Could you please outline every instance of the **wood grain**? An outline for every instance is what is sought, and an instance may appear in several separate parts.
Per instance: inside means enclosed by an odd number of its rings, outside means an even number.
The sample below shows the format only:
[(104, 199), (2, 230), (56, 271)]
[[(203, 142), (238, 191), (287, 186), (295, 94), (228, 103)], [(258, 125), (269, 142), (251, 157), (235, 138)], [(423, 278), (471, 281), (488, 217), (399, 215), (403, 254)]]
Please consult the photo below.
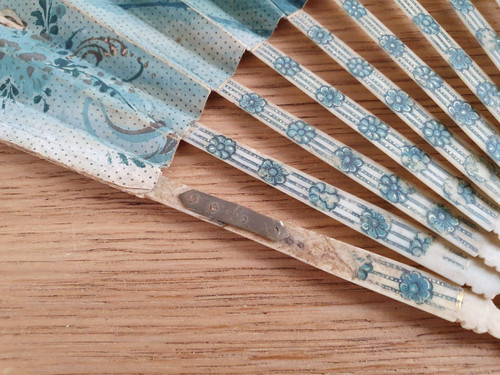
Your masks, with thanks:
[[(477, 335), (452, 324), (360, 288), (273, 251), (155, 203), (136, 198), (0, 144), (0, 374), (93, 374), (312, 373), (392, 373), (469, 374), (500, 373), (500, 342), (487, 335)], [(376, 243), (184, 143), (168, 175), (207, 192), (378, 253), (403, 260)], [(399, 212), (382, 200), (264, 126), (215, 94), (209, 101), (202, 122), (287, 163), (394, 212)], [(370, 144), (250, 55), (244, 57), (236, 76), (244, 84), (353, 147), (414, 181), (406, 172)], [(289, 24), (283, 20), (271, 41), (440, 159), (443, 160), (386, 107)], [(449, 119), (402, 71), (329, 0), (310, 0), (307, 10), (418, 100), (442, 121), (458, 131)], [(362, 2), (494, 123), (486, 110), (392, 2), (369, 0)], [(445, 1), (427, 0), (422, 3), (495, 81), (500, 85), (500, 74)], [(500, 33), (500, 10), (493, 0), (477, 1), (476, 5)]]

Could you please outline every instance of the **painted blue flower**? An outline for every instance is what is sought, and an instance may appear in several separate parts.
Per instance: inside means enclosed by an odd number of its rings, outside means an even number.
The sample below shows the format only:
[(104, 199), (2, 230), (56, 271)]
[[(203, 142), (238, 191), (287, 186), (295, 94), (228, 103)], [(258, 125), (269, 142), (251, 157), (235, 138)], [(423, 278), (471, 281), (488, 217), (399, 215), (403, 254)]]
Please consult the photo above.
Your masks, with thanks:
[(308, 31), (307, 33), (310, 38), (316, 42), (316, 43), (325, 45), (332, 41), (334, 39), (332, 33), (329, 32), (329, 31), (322, 27), (316, 26), (318, 25), (313, 25)]
[(344, 0), (344, 1), (342, 5), (343, 9), (352, 17), (358, 19), (366, 15), (367, 13), (366, 9), (364, 8), (362, 4), (360, 4), (358, 0)]
[(433, 18), (433, 17), (427, 14), (421, 13), (414, 17), (413, 16), (413, 21), (424, 33), (429, 34), (438, 34), (440, 30), (440, 26), (437, 23)]
[(9, 101), (14, 102), (16, 102), (16, 99), (19, 95), (19, 89), (16, 87), (15, 82), (13, 82), (11, 78), (8, 78), (4, 81), (0, 82), (0, 95), (2, 106), (1, 104), (1, 109), (5, 109)]
[(285, 56), (279, 56), (274, 62), (274, 66), (277, 71), (286, 76), (293, 76), (300, 72), (302, 70), (298, 63), (294, 60), (289, 57)]
[(476, 193), (473, 187), (466, 181), (462, 179), (459, 180), (461, 180), (458, 186), (458, 193), (464, 200), (467, 204), (474, 204), (476, 200)]
[(482, 82), (477, 86), (476, 91), (479, 98), (484, 104), (491, 106), (500, 106), (500, 92), (499, 88), (495, 85), (489, 82)]
[(493, 135), (488, 139), (486, 143), (487, 153), (496, 161), (500, 161), (500, 137)]
[(222, 135), (217, 135), (210, 139), (209, 144), (206, 148), (209, 152), (217, 157), (225, 160), (230, 158), (236, 151), (236, 142), (230, 138), (228, 138)]
[(429, 143), (435, 147), (443, 147), (451, 143), (451, 134), (444, 125), (436, 120), (430, 120), (426, 122), (425, 121), (422, 131), (425, 138)]
[(459, 123), (463, 125), (471, 126), (475, 124), (479, 117), (478, 113), (474, 110), (470, 104), (464, 101), (458, 100), (454, 100), (448, 108), (450, 115)]
[(413, 70), (413, 74), (417, 82), (423, 87), (430, 90), (435, 90), (441, 87), (443, 83), (443, 79), (435, 73), (432, 69), (425, 65), (421, 65)]
[(250, 94), (245, 94), (240, 98), (239, 103), (242, 109), (252, 114), (257, 114), (263, 111), (264, 107), (267, 105), (267, 101), (259, 95), (254, 93), (248, 93)]
[(454, 8), (459, 11), (463, 13), (466, 13), (472, 10), (473, 8), (472, 4), (471, 4), (470, 0), (451, 0), (451, 3)]
[(421, 233), (417, 233), (414, 238), (410, 243), (409, 248), (409, 252), (414, 256), (419, 257), (425, 254), (428, 248), (434, 239), (431, 237), (422, 235)]
[[(43, 111), (47, 112), (49, 108), (46, 98), (51, 96), (51, 89), (45, 87), (49, 81), (49, 76), (45, 70), (36, 68), (31, 65), (31, 57), (36, 54), (36, 58), (41, 61), (46, 60), (46, 56), (36, 53), (31, 54), (29, 53), (21, 54), (16, 58), (4, 53), (0, 53), (0, 75), (2, 80), (0, 84), (0, 98), (2, 98), (2, 108), (5, 108), (7, 102), (16, 100), (19, 95), (26, 97), (32, 98), (35, 104), (43, 102)], [(4, 43), (4, 50), (9, 51), (16, 52), (16, 48), (20, 48), (16, 43)]]
[(435, 205), (426, 213), (427, 222), (431, 227), (439, 233), (446, 232), (450, 234), (454, 232), (459, 224), (458, 220), (454, 217), (446, 207), (442, 205)]
[(316, 136), (316, 132), (314, 128), (310, 125), (302, 121), (298, 120), (298, 121), (291, 123), (288, 128), (287, 132), (287, 136), (294, 140), (296, 142), (300, 144), (307, 144)]
[(445, 196), (452, 202), (456, 204), (471, 204), (475, 203), (476, 198), (475, 197), (476, 193), (470, 184), (466, 181), (460, 178), (450, 177), (444, 181), (443, 186), (443, 191)]
[(379, 38), (379, 42), (380, 46), (386, 50), (389, 54), (394, 56), (397, 57), (401, 57), (405, 51), (405, 47), (403, 43), (400, 39), (393, 35), (386, 34)]
[(370, 262), (366, 262), (368, 263), (365, 263), (358, 268), (356, 275), (357, 278), (361, 280), (366, 280), (369, 274), (369, 273), (373, 271), (373, 264)]
[(309, 199), (313, 204), (315, 206), (323, 210), (331, 211), (336, 207), (340, 200), (339, 196), (336, 189), (321, 182), (319, 182), (310, 187), (309, 192)]
[(384, 97), (387, 104), (395, 111), (400, 113), (413, 111), (411, 110), (414, 105), (414, 101), (410, 98), (408, 94), (400, 90), (389, 89), (386, 93)]
[(360, 216), (361, 230), (368, 235), (373, 238), (378, 239), (382, 239), (386, 238), (389, 232), (390, 226), (385, 217), (379, 213), (371, 209), (365, 208)]
[(463, 49), (459, 48), (449, 48), (446, 53), (450, 55), (450, 63), (453, 68), (460, 71), (467, 70), (470, 66), (472, 64), (472, 60), (466, 53)]
[(360, 78), (364, 78), (369, 76), (373, 71), (374, 69), (372, 65), (371, 65), (365, 60), (361, 58), (352, 58), (348, 60), (347, 64), (348, 68), (353, 75)]
[(340, 159), (340, 166), (339, 166), (341, 170), (347, 173), (356, 173), (361, 167), (364, 163), (362, 159), (353, 153), (349, 147), (343, 147), (338, 149), (333, 153)]
[(62, 4), (52, 4), (58, 2), (51, 0), (39, 0), (38, 4), (41, 8), (30, 13), (35, 19), (34, 24), (43, 28), (40, 32), (40, 35), (45, 34), (50, 38), (50, 34), (54, 35), (58, 35), (59, 31), (58, 21), (66, 14), (66, 7)]
[(383, 139), (387, 136), (389, 128), (387, 124), (383, 122), (379, 119), (371, 115), (368, 115), (361, 120), (358, 124), (358, 128), (361, 133), (365, 135), (368, 139), (377, 141)]
[(344, 95), (334, 88), (330, 86), (322, 86), (317, 90), (316, 95), (317, 100), (321, 102), (325, 106), (329, 108), (336, 107), (340, 106), (345, 99)]
[(417, 304), (422, 304), (432, 299), (433, 295), (433, 286), (429, 279), (423, 276), (420, 272), (416, 271), (404, 271), (400, 278), (399, 285), (399, 291), (404, 299), (411, 300)]
[(409, 195), (416, 191), (411, 187), (404, 181), (398, 176), (394, 174), (384, 174), (380, 179), (378, 186), (378, 188), (384, 198), (394, 203), (403, 203), (407, 201)]
[(288, 173), (284, 169), (281, 164), (269, 159), (265, 159), (260, 166), (258, 171), (258, 175), (265, 181), (272, 185), (281, 185), (285, 183), (287, 178)]
[(403, 165), (408, 168), (412, 171), (417, 172), (421, 172), (427, 169), (427, 167), (430, 162), (430, 156), (416, 146), (411, 146), (407, 145), (402, 147), (401, 160)]
[[(474, 155), (470, 155), (466, 157), (466, 158), (463, 164), (465, 168), (467, 175), (475, 181), (482, 183), (486, 182), (489, 178), (490, 172), (494, 170), (494, 167), (490, 163), (485, 160)], [(500, 157), (500, 146), (496, 155)]]
[(480, 44), (487, 49), (492, 52), (500, 51), (500, 38), (495, 32), (495, 31), (489, 28), (481, 28), (476, 31), (476, 37)]

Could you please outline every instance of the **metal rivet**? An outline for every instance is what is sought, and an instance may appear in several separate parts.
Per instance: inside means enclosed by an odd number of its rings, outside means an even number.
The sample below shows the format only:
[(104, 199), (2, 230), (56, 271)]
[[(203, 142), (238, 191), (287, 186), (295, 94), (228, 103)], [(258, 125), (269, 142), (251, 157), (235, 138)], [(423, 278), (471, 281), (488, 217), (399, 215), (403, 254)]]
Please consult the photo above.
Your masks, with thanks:
[(210, 206), (210, 210), (212, 211), (216, 211), (218, 209), (218, 205), (216, 203), (212, 203)]
[(197, 194), (191, 194), (190, 196), (189, 194), (188, 201), (191, 202), (197, 202), (199, 199), (199, 195)]

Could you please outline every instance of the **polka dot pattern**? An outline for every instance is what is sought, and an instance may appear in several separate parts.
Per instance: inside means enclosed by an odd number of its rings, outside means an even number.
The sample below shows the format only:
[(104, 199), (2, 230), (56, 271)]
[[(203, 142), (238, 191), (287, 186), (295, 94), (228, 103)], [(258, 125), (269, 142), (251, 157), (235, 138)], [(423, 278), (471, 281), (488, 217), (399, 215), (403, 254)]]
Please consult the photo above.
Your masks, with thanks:
[(153, 107), (164, 113), (165, 104), (136, 89), (135, 87), (112, 76), (76, 57), (68, 55), (66, 51), (58, 46), (36, 37), (27, 32), (22, 32), (7, 28), (0, 28), (0, 39), (7, 41), (2, 49), (2, 58), (0, 64), (3, 73), (0, 84), (6, 87), (10, 94), (2, 99), (2, 106), (6, 108), (17, 102), (32, 106), (35, 110), (45, 113), (65, 123), (68, 127), (81, 130), (111, 146), (161, 165), (169, 165), (175, 149), (170, 133), (174, 132), (172, 120), (158, 121), (147, 115), (148, 109)]
[(247, 49), (251, 49), (269, 38), (283, 15), (283, 11), (277, 8), (272, 1), (266, 0), (248, 2), (244, 1), (220, 0), (185, 0), (183, 1), (216, 23), (244, 44)]
[[(57, 20), (57, 34), (44, 32), (43, 37), (52, 41), (67, 49), (80, 58), (108, 73), (132, 84), (134, 88), (147, 94), (157, 102), (145, 108), (152, 117), (175, 125), (175, 130), (181, 133), (192, 123), (200, 117), (210, 91), (206, 86), (189, 77), (171, 64), (167, 63), (165, 56), (157, 57), (150, 54), (160, 49), (146, 49), (131, 42), (123, 36), (116, 33), (100, 16), (109, 15), (111, 24), (117, 14), (125, 11), (109, 3), (106, 9), (101, 9), (91, 16), (87, 12), (92, 11), (90, 2), (82, 2), (82, 10), (68, 1), (54, 0), (50, 2), (53, 9), (59, 6), (64, 10)], [(31, 15), (39, 7), (29, 0), (5, 0), (5, 4), (15, 11), (27, 24), (27, 29), (37, 35), (41, 34), (47, 28), (37, 23), (38, 19)], [(140, 28), (129, 35), (131, 37), (140, 37), (144, 32)], [(123, 19), (116, 28), (127, 31), (127, 24)], [(154, 30), (136, 17), (133, 17), (134, 22), (138, 22), (147, 29)]]
[(160, 175), (160, 168), (143, 161), (130, 154), (118, 151), (108, 147), (87, 134), (77, 129), (72, 129), (63, 123), (26, 105), (19, 103), (11, 103), (2, 113), (0, 120), (0, 139), (24, 150), (43, 157), (55, 163), (63, 165), (75, 171), (98, 179), (139, 195), (152, 189)]

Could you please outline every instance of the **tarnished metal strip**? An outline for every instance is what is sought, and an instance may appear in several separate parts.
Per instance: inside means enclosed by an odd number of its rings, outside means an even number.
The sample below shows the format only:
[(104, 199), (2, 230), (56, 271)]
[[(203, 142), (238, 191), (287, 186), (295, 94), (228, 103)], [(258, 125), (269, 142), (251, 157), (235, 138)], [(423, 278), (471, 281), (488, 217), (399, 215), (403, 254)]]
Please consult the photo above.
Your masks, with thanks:
[(251, 232), (273, 241), (278, 241), (287, 237), (287, 233), (284, 224), (280, 221), (258, 213), (250, 209), (234, 203), (223, 200), (197, 190), (193, 189), (178, 195), (181, 201), (185, 207), (192, 211), (202, 215), (215, 221), (222, 225), (228, 224)]

